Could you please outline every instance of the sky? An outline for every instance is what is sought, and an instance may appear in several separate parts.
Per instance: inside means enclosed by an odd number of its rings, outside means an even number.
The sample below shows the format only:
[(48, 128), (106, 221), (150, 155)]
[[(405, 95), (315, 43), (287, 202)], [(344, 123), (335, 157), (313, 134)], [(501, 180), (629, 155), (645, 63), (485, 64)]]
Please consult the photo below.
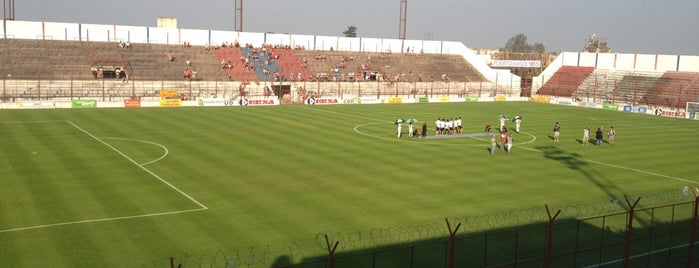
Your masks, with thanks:
[[(628, 53), (681, 55), (699, 55), (699, 0), (587, 0), (583, 1), (545, 0), (514, 1), (510, 0), (407, 0), (406, 39), (458, 41), (471, 48), (496, 49), (504, 47), (510, 38), (520, 33), (526, 35), (529, 44), (542, 43), (548, 52), (581, 52), (588, 37), (593, 34), (609, 43), (613, 52)], [(356, 26), (358, 37), (399, 39), (400, 0), (243, 0), (243, 32), (268, 32), (310, 35), (339, 36), (350, 26)], [(142, 1), (132, 0), (106, 1), (82, 0), (48, 1), (44, 0), (14, 0), (14, 20), (29, 21), (63, 22), (156, 27), (157, 17), (176, 17), (180, 28), (192, 29), (235, 30), (235, 0), (156, 0)]]

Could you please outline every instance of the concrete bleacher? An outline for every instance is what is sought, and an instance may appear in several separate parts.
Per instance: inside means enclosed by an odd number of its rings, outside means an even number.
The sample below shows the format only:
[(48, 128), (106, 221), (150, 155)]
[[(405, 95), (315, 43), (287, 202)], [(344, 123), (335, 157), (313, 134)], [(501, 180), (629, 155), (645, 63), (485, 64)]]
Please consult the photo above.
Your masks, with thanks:
[(412, 53), (388, 53), (366, 52), (325, 51), (297, 50), (293, 51), (301, 61), (306, 61), (308, 71), (314, 75), (321, 73), (331, 73), (338, 65), (340, 79), (348, 80), (347, 74), (352, 73), (358, 74), (356, 78), (360, 79), (359, 73), (367, 72), (374, 72), (385, 75), (383, 80), (415, 82), (421, 81), (426, 82), (431, 80), (440, 81), (445, 74), (451, 81), (466, 82), (478, 82), (486, 80), (477, 70), (462, 57), (457, 55), (424, 54)]
[[(11, 74), (11, 79), (38, 79), (59, 80), (86, 79), (95, 78), (90, 68), (106, 66), (125, 70), (129, 80), (139, 80), (154, 81), (162, 80), (175, 81), (184, 81), (183, 73), (188, 68), (197, 69), (196, 79), (210, 81), (272, 81), (271, 75), (265, 77), (262, 71), (265, 67), (272, 73), (279, 72), (281, 81), (299, 81), (299, 72), (303, 81), (318, 81), (319, 74), (325, 74), (329, 79), (324, 81), (349, 80), (348, 74), (352, 72), (356, 74), (356, 78), (361, 78), (364, 71), (378, 73), (382, 80), (418, 82), (439, 81), (446, 76), (450, 81), (465, 82), (488, 81), (461, 56), (433, 54), (320, 51), (268, 48), (279, 55), (279, 59), (271, 60), (263, 56), (254, 62), (255, 67), (253, 71), (242, 68), (241, 57), (247, 57), (247, 48), (226, 47), (211, 49), (200, 46), (185, 47), (181, 45), (143, 44), (131, 44), (131, 48), (121, 48), (117, 42), (97, 42), (11, 39), (0, 39), (0, 55), (3, 59), (0, 70), (4, 74)], [(226, 62), (230, 61), (234, 67), (229, 69), (221, 68), (221, 60)], [(168, 61), (168, 52), (174, 57), (174, 61)], [(187, 60), (191, 61), (192, 67), (184, 65)], [(325, 60), (316, 59), (321, 54)], [(338, 73), (332, 73), (337, 67)]]
[(536, 94), (543, 95), (565, 97), (571, 97), (576, 101), (622, 103), (628, 103), (646, 105), (655, 107), (660, 106), (669, 107), (684, 108), (686, 102), (696, 102), (699, 98), (699, 72), (659, 71), (625, 70), (619, 69), (597, 69), (590, 67), (562, 66)]
[(695, 72), (687, 72), (669, 71), (663, 73), (658, 79), (653, 87), (652, 86), (645, 95), (644, 100), (647, 104), (657, 106), (659, 105), (672, 107), (683, 108), (686, 102), (697, 102), (699, 95), (699, 73)]
[(540, 95), (544, 95), (566, 97), (574, 97), (576, 91), (582, 84), (592, 73), (596, 69), (593, 67), (563, 66), (562, 66), (536, 93)]
[[(3, 63), (0, 67), (0, 72), (11, 75), (13, 79), (48, 79), (52, 80), (83, 79), (88, 79), (93, 76), (91, 67), (110, 66), (124, 67), (130, 79), (143, 80), (183, 80), (182, 73), (186, 70), (185, 61), (190, 59), (199, 79), (218, 80), (224, 80), (228, 77), (220, 70), (216, 56), (208, 52), (201, 46), (188, 48), (178, 45), (145, 44), (131, 45), (130, 49), (118, 47), (118, 43), (40, 40), (0, 39), (0, 50)], [(174, 55), (175, 61), (168, 63), (167, 56), (168, 51)]]

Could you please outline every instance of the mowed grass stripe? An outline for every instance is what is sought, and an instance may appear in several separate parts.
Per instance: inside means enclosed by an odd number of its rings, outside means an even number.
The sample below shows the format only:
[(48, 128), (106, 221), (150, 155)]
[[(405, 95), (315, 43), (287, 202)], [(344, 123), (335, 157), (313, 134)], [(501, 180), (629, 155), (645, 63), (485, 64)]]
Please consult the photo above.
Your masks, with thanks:
[[(146, 167), (212, 208), (201, 212), (61, 227), (54, 230), (88, 233), (103, 242), (94, 266), (113, 266), (120, 256), (132, 256), (137, 259), (166, 260), (170, 256), (193, 255), (247, 246), (291, 243), (307, 249), (303, 257), (324, 255), (315, 242), (318, 233), (353, 233), (403, 226), (442, 223), (444, 217), (457, 218), (540, 208), (546, 203), (557, 207), (569, 204), (607, 202), (610, 196), (643, 194), (683, 187), (686, 183), (631, 170), (647, 171), (678, 176), (697, 171), (686, 165), (691, 163), (691, 151), (698, 149), (688, 136), (662, 140), (670, 144), (656, 147), (656, 141), (671, 129), (678, 128), (690, 134), (698, 128), (689, 121), (580, 108), (529, 103), (450, 103), (445, 104), (306, 106), (149, 109), (54, 110), (42, 116), (43, 110), (30, 117), (34, 120), (70, 120), (98, 137), (122, 137), (161, 143), (170, 150), (169, 156)], [(488, 155), (488, 140), (479, 138), (446, 139), (442, 140), (397, 139), (392, 121), (399, 116), (427, 121), (432, 135), (435, 118), (462, 116), (467, 132), (481, 132), (485, 121), (496, 127), (498, 114), (524, 115), (523, 131), (538, 137), (534, 143), (518, 144), (531, 137), (516, 133), (515, 152), (509, 157), (499, 151), (493, 158)], [(613, 125), (620, 129), (616, 145), (584, 148), (576, 140), (582, 136), (582, 128)], [(156, 147), (114, 140), (111, 145), (144, 158), (161, 152), (137, 152), (141, 150), (161, 150)], [(75, 259), (90, 251), (75, 245), (75, 254), (56, 261), (72, 267), (85, 263)], [(556, 120), (564, 126), (563, 141), (554, 144), (548, 137)], [(28, 263), (30, 257), (14, 256), (16, 263)], [(121, 249), (130, 243), (141, 243), (138, 248)], [(11, 247), (15, 240), (1, 240), (3, 246)], [(156, 243), (159, 236), (166, 236), (165, 243)], [(356, 126), (368, 135), (353, 132)], [(0, 118), (15, 119), (3, 112)], [(676, 145), (687, 137), (691, 142)], [(66, 236), (46, 239), (72, 239)], [(639, 126), (631, 130), (625, 124)]]

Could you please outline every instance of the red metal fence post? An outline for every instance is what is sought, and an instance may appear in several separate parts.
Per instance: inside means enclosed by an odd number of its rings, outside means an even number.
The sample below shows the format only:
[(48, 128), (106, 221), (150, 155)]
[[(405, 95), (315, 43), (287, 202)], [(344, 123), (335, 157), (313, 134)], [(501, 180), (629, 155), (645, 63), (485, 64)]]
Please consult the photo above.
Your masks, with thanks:
[(327, 234), (325, 234), (326, 246), (327, 246), (328, 254), (328, 268), (334, 268), (334, 253), (339, 243), (339, 241), (336, 241), (333, 247), (331, 249), (330, 244)]
[(691, 229), (690, 231), (689, 248), (687, 266), (689, 268), (693, 267), (693, 257), (695, 254), (695, 247), (697, 228), (697, 217), (699, 206), (699, 189), (693, 186), (686, 188), (690, 188), (694, 196), (694, 207), (693, 211)]
[(627, 228), (625, 244), (624, 257), (624, 267), (626, 268), (630, 267), (630, 263), (631, 241), (632, 237), (633, 225), (634, 211), (636, 206), (640, 200), (640, 197), (636, 199), (636, 200), (632, 205), (631, 203), (626, 195), (624, 197), (629, 207)]
[(548, 267), (547, 268), (551, 267), (551, 260), (553, 244), (553, 223), (556, 218), (560, 213), (561, 211), (560, 209), (552, 216), (549, 208), (548, 205), (545, 205), (546, 210), (549, 220), (547, 224), (547, 242), (546, 246), (545, 267)]
[(451, 226), (447, 218), (445, 218), (445, 219), (449, 232), (448, 250), (447, 265), (448, 268), (454, 268), (455, 250), (455, 235), (461, 225), (461, 223), (460, 223), (452, 230)]

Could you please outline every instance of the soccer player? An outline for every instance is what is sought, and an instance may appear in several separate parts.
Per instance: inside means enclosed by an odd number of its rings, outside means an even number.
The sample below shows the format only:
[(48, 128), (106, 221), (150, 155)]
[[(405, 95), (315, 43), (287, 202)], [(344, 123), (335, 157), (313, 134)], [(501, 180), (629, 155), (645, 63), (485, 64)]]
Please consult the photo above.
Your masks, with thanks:
[(610, 129), (608, 133), (608, 142), (610, 145), (615, 143), (614, 142), (615, 131), (614, 127), (610, 127)]
[(399, 119), (396, 121), (397, 125), (397, 138), (400, 138), (401, 137), (402, 127), (402, 121), (403, 123), (402, 119)]
[(559, 142), (560, 132), (560, 128), (561, 128), (558, 122), (556, 122), (553, 128), (553, 133), (554, 142)]
[(582, 144), (583, 145), (587, 145), (589, 144), (589, 140), (590, 130), (588, 127), (585, 127), (583, 131)]
[(513, 134), (514, 133), (510, 133), (507, 137), (507, 141), (506, 139), (507, 145), (507, 154), (510, 155), (511, 153), (511, 149), (513, 145), (513, 139), (514, 141)]
[(435, 122), (435, 134), (436, 136), (440, 135), (440, 134), (442, 130), (441, 127), (442, 129), (441, 119), (438, 118)]
[(505, 151), (505, 146), (507, 142), (507, 136), (506, 132), (501, 132), (500, 135), (500, 149), (501, 151)]
[(492, 157), (495, 153), (495, 152), (497, 145), (496, 136), (497, 135), (493, 134), (491, 136), (491, 145), (490, 154)]
[(456, 121), (456, 126), (458, 135), (459, 134), (463, 134), (462, 121), (461, 117), (458, 117)]
[(516, 126), (515, 130), (518, 134), (520, 131), (521, 122), (522, 120), (520, 116), (515, 116), (515, 126)]

